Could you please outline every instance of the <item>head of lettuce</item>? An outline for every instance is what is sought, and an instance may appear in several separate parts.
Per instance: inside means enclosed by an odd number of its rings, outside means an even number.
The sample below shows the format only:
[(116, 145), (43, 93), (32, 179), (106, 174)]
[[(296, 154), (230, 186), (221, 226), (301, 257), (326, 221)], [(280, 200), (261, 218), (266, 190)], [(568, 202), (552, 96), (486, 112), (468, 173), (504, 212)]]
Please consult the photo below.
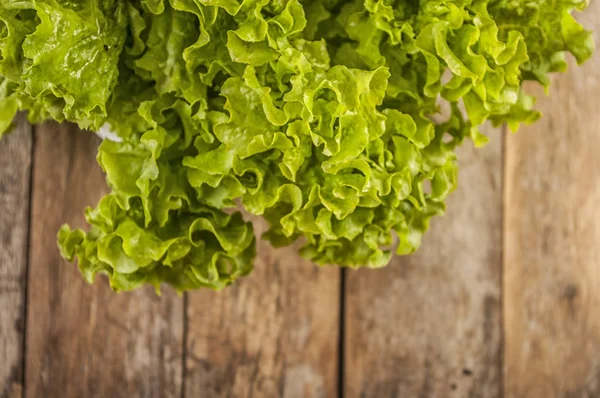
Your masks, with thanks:
[[(533, 99), (521, 90), (526, 79), (547, 86), (549, 73), (566, 70), (565, 55), (570, 52), (580, 63), (589, 57), (593, 47), (592, 36), (575, 21), (571, 12), (586, 8), (584, 0), (21, 0), (0, 3), (0, 133), (9, 131), (15, 112), (26, 109), (30, 121), (67, 120), (93, 131), (107, 125), (120, 139), (101, 143), (98, 160), (113, 191), (85, 214), (90, 227), (88, 232), (63, 227), (57, 236), (63, 256), (77, 259), (83, 277), (91, 283), (98, 272), (106, 273), (114, 290), (131, 290), (143, 284), (168, 284), (180, 291), (202, 287), (219, 289), (251, 271), (256, 250), (252, 225), (228, 209), (241, 203), (248, 212), (265, 217), (271, 227), (262, 237), (278, 247), (302, 239), (302, 254), (317, 263), (354, 267), (379, 267), (388, 264), (393, 236), (398, 236), (397, 254), (408, 254), (417, 249), (431, 219), (444, 211), (444, 200), (457, 184), (455, 148), (467, 137), (479, 146), (488, 139), (477, 128), (487, 120), (516, 129), (521, 122), (532, 122), (540, 116), (532, 109)], [(442, 124), (432, 121), (441, 100), (450, 104), (451, 114)]]

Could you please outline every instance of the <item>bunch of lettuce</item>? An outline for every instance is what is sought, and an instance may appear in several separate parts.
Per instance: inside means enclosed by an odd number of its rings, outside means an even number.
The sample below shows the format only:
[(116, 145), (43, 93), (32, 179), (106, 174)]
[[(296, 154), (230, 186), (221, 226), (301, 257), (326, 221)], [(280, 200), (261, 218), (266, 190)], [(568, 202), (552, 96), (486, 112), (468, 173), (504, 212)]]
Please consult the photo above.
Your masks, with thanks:
[[(528, 80), (548, 86), (548, 73), (566, 70), (566, 52), (581, 62), (589, 57), (593, 47), (591, 36), (570, 14), (587, 6), (584, 0), (50, 0), (12, 0), (0, 2), (0, 132), (8, 131), (16, 111), (26, 110), (32, 123), (50, 119), (75, 122), (84, 130), (111, 129), (119, 138), (102, 142), (97, 158), (113, 191), (85, 214), (91, 228), (88, 232), (63, 227), (58, 236), (60, 249), (67, 259), (77, 258), (82, 275), (91, 283), (98, 272), (106, 273), (114, 290), (130, 290), (143, 284), (167, 283), (181, 291), (200, 287), (221, 288), (251, 271), (256, 249), (252, 225), (232, 210), (241, 204), (249, 213), (264, 216), (271, 228), (261, 237), (280, 247), (301, 239), (303, 255), (319, 264), (378, 267), (389, 263), (394, 234), (398, 237), (397, 254), (408, 254), (417, 249), (432, 217), (444, 211), (444, 200), (457, 184), (456, 146), (468, 137), (478, 146), (488, 140), (478, 129), (486, 120), (515, 127), (540, 117), (532, 108), (533, 98), (523, 92), (522, 83)], [(435, 123), (442, 103), (450, 107), (444, 119)]]

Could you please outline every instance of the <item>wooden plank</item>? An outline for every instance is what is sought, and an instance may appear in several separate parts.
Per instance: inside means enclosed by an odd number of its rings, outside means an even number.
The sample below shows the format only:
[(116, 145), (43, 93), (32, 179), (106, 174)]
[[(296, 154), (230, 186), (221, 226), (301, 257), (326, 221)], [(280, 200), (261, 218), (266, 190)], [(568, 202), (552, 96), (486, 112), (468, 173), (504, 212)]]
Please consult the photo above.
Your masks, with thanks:
[[(189, 294), (187, 309), (187, 361), (185, 385), (186, 397), (214, 398), (219, 397), (282, 397), (286, 398), (305, 397), (337, 397), (337, 377), (340, 310), (340, 270), (336, 268), (319, 268), (299, 258), (296, 248), (272, 249), (267, 242), (259, 242), (258, 257), (252, 274), (220, 292), (198, 291)], [(264, 222), (255, 217), (252, 222), (258, 235), (266, 228)]]
[(23, 383), (23, 352), (25, 309), (25, 296), (29, 203), (31, 153), (32, 141), (31, 128), (24, 117), (20, 117), (14, 131), (0, 141), (0, 358), (0, 397), (20, 397)]
[(87, 285), (82, 279), (76, 266), (61, 260), (56, 245), (56, 234), (62, 223), (67, 222), (74, 226), (83, 226), (83, 210), (86, 205), (93, 205), (107, 189), (102, 172), (94, 160), (99, 140), (93, 134), (79, 131), (73, 126), (50, 123), (36, 128), (32, 196), (32, 217), (29, 278), (28, 283), (28, 305), (26, 361), (26, 396), (31, 398), (44, 397), (177, 397), (181, 395), (183, 333), (183, 300), (166, 290), (162, 298), (156, 296), (151, 287), (130, 293), (116, 294), (109, 289), (106, 278), (99, 278), (93, 286)]
[(378, 270), (349, 271), (347, 277), (345, 338), (345, 397), (501, 397), (501, 311), (500, 307), (502, 194), (501, 168), (502, 132), (490, 129), (491, 141), (485, 148), (476, 149), (468, 142), (459, 149), (459, 187), (449, 199), (446, 216), (432, 220), (432, 226), (418, 252), (410, 257), (396, 257), (388, 267)]
[[(544, 97), (541, 88), (535, 91), (541, 96), (536, 107), (545, 114), (539, 123), (525, 128), (507, 139), (505, 210), (506, 214), (504, 279), (505, 357), (506, 371), (505, 384), (506, 396), (515, 398), (536, 397), (600, 397), (600, 389), (600, 274), (600, 113), (598, 107), (598, 94), (600, 90), (600, 51), (580, 69), (573, 64), (567, 74), (553, 76), (549, 97)], [(590, 8), (579, 18), (586, 27), (595, 31), (596, 42), (600, 42), (600, 3), (591, 1)]]

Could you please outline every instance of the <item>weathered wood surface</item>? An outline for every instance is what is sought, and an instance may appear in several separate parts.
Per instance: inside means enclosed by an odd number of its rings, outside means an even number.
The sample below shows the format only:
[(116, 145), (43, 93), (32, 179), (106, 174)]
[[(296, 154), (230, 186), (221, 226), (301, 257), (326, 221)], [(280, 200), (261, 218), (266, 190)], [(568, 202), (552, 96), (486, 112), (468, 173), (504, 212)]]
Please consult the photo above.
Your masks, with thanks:
[(388, 267), (377, 271), (367, 270), (354, 271), (347, 274), (345, 339), (345, 397), (500, 397), (502, 388), (501, 369), (501, 296), (502, 154), (502, 132), (489, 129), (492, 141), (484, 149), (475, 149), (468, 143), (459, 149), (459, 187), (448, 200), (447, 215), (432, 221), (432, 226), (417, 254), (409, 257), (395, 258)]
[[(332, 398), (337, 396), (339, 324), (340, 314), (340, 270), (335, 268), (320, 269), (299, 257), (295, 248), (273, 249), (264, 241), (259, 243), (254, 273), (221, 292), (201, 291), (190, 293), (187, 308), (187, 340), (186, 397), (237, 397)], [(258, 235), (264, 230), (265, 223), (255, 216), (253, 224)]]
[(36, 128), (34, 157), (30, 259), (28, 278), (28, 297), (25, 384), (25, 396), (33, 398), (44, 397), (181, 397), (183, 333), (183, 301), (169, 291), (159, 298), (151, 288), (125, 294), (113, 294), (105, 278), (99, 278), (93, 286), (87, 285), (82, 279), (76, 266), (61, 259), (56, 246), (56, 234), (62, 223), (67, 222), (74, 226), (83, 226), (83, 208), (94, 205), (107, 189), (102, 171), (94, 160), (99, 139), (92, 134), (79, 131), (73, 126), (49, 123)]
[[(600, 397), (600, 252), (600, 109), (598, 102), (600, 91), (600, 52), (596, 52), (593, 59), (580, 68), (572, 67), (568, 74), (553, 76), (549, 97), (540, 97), (537, 106), (545, 115), (537, 124), (527, 127), (507, 139), (506, 162), (505, 223), (504, 304), (506, 358), (505, 388), (507, 397), (521, 398), (532, 397)], [(592, 1), (588, 10), (579, 18), (587, 28), (595, 31), (596, 42), (600, 42), (600, 2)]]
[(32, 138), (31, 128), (21, 116), (14, 132), (0, 141), (0, 397), (20, 397), (23, 383), (23, 348), (25, 325), (25, 303), (26, 269), (29, 216), (29, 199)]
[[(550, 97), (541, 97), (537, 106), (546, 114), (541, 121), (503, 140), (501, 132), (489, 130), (493, 142), (479, 151), (468, 144), (460, 149), (460, 187), (449, 200), (447, 216), (435, 219), (419, 253), (411, 257), (396, 258), (387, 269), (345, 272), (345, 279), (337, 268), (320, 269), (300, 259), (293, 248), (275, 250), (262, 241), (254, 273), (222, 292), (198, 291), (179, 298), (168, 288), (160, 298), (149, 288), (126, 294), (112, 294), (104, 277), (91, 287), (83, 282), (75, 265), (62, 261), (56, 247), (56, 232), (63, 222), (83, 227), (83, 207), (95, 204), (106, 189), (103, 174), (94, 159), (99, 139), (68, 125), (47, 124), (37, 127), (33, 140), (27, 124), (0, 143), (0, 397), (236, 397), (346, 397), (350, 398), (417, 397), (598, 398), (600, 394), (600, 291), (600, 117), (596, 98), (600, 92), (600, 52), (586, 65), (554, 78)], [(581, 20), (600, 37), (600, 3), (593, 3)], [(255, 219), (258, 232), (265, 226)]]

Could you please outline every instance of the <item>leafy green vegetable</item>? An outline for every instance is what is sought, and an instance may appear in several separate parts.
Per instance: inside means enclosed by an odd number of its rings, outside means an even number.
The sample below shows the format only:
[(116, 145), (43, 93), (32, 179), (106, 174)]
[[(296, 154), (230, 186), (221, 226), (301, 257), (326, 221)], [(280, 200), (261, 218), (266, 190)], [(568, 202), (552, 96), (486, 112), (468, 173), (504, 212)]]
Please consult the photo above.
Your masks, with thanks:
[[(181, 291), (200, 287), (221, 288), (251, 271), (256, 246), (251, 225), (231, 209), (241, 202), (248, 212), (264, 216), (271, 228), (262, 236), (278, 247), (303, 239), (302, 254), (318, 264), (379, 267), (389, 263), (394, 234), (398, 236), (397, 254), (412, 254), (418, 247), (432, 217), (444, 212), (444, 201), (457, 184), (456, 147), (468, 138), (480, 146), (489, 139), (478, 130), (486, 120), (516, 128), (540, 117), (522, 86), (527, 79), (548, 86), (548, 73), (566, 70), (566, 52), (583, 63), (593, 51), (592, 35), (576, 22), (570, 12), (584, 9), (587, 2), (575, 0), (241, 0), (19, 0), (0, 4), (0, 132), (7, 132), (17, 110), (27, 110), (32, 123), (50, 118), (75, 122), (94, 131), (106, 125), (120, 137), (119, 142), (103, 141), (97, 158), (113, 191), (86, 213), (89, 232), (62, 227), (57, 240), (65, 258), (77, 257), (82, 275), (91, 283), (98, 272), (106, 273), (114, 290), (129, 290), (148, 282), (158, 288), (163, 281)], [(449, 104), (450, 112), (444, 122), (435, 122), (442, 101)]]

